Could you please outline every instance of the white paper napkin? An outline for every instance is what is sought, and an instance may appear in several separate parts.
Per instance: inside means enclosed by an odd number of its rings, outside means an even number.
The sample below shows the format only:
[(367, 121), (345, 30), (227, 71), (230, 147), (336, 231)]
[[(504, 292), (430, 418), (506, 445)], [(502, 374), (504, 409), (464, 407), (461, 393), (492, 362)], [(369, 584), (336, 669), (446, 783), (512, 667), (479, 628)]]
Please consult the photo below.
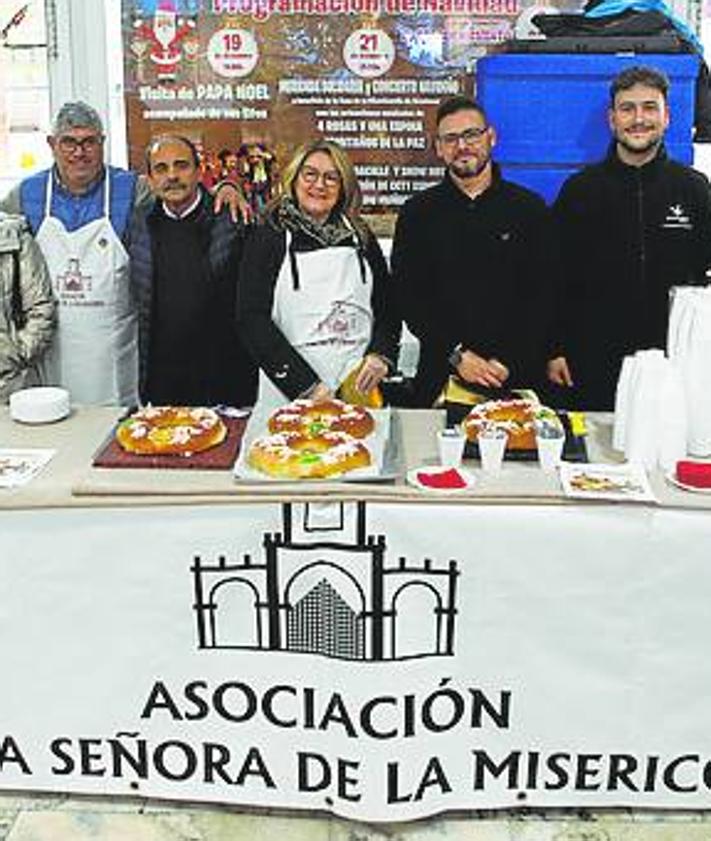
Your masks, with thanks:
[(626, 425), (627, 427), (630, 399), (630, 388), (636, 361), (634, 355), (624, 356), (616, 388), (612, 445), (614, 449), (621, 452), (625, 452)]
[(687, 410), (683, 382), (681, 373), (675, 363), (667, 359), (659, 390), (659, 429), (658, 462), (664, 472), (670, 472), (674, 470), (677, 462), (685, 458), (687, 454), (687, 437), (688, 431)]
[(673, 389), (673, 376), (670, 372), (670, 364), (662, 350), (654, 349), (637, 352), (630, 383), (628, 417), (625, 429), (625, 453), (628, 460), (652, 469), (660, 462), (661, 446), (667, 410), (662, 392), (666, 389)]
[(628, 413), (625, 431), (625, 453), (628, 460), (651, 468), (656, 466), (658, 453), (657, 442), (657, 405), (659, 372), (664, 360), (663, 351), (649, 350), (635, 353), (635, 363), (630, 383)]

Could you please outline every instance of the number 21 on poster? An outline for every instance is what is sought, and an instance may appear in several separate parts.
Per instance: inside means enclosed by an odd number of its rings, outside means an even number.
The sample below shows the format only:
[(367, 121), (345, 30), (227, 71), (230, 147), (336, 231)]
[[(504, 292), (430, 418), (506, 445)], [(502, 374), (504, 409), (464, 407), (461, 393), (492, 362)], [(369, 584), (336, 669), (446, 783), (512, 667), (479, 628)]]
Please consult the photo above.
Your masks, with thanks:
[(345, 63), (349, 70), (361, 78), (374, 78), (382, 75), (390, 69), (395, 59), (395, 49), (393, 41), (389, 34), (381, 29), (373, 28), (361, 28), (351, 33), (344, 44), (343, 53)]

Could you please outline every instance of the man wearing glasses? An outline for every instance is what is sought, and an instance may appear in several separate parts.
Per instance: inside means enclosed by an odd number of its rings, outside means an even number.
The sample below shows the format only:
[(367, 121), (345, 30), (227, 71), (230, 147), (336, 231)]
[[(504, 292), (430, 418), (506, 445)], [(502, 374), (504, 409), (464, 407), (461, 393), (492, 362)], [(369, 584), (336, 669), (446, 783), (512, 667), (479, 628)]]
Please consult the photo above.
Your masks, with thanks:
[(483, 109), (468, 97), (458, 96), (442, 101), (436, 115), (435, 151), (447, 169), (443, 182), (410, 198), (400, 211), (393, 244), (392, 267), (407, 325), (420, 342), (420, 357), (414, 383), (414, 405), (424, 407), (433, 405), (451, 374), (474, 390), (492, 390), (496, 395), (514, 387), (535, 385), (543, 379), (547, 316), (556, 263), (550, 217), (543, 200), (527, 189), (503, 180), (491, 156), (496, 140), (495, 128), (488, 123)]
[(104, 138), (102, 122), (96, 110), (81, 102), (66, 103), (56, 115), (48, 141), (54, 158), (54, 167), (26, 178), (3, 202), (4, 209), (25, 214), (48, 266), (59, 307), (59, 328), (45, 365), (45, 381), (66, 386), (77, 403), (134, 404), (137, 398), (137, 346), (136, 319), (128, 279), (128, 255), (124, 243), (132, 210), (139, 199), (135, 174), (104, 165)]
[(150, 200), (150, 189), (136, 174), (104, 164), (104, 133), (102, 121), (95, 109), (81, 101), (64, 104), (56, 115), (48, 141), (55, 165), (22, 181), (0, 204), (1, 211), (25, 214), (47, 264), (59, 307), (59, 326), (44, 366), (44, 381), (68, 388), (75, 402), (88, 404), (133, 405), (138, 399), (137, 317), (129, 282), (128, 238), (132, 216)]

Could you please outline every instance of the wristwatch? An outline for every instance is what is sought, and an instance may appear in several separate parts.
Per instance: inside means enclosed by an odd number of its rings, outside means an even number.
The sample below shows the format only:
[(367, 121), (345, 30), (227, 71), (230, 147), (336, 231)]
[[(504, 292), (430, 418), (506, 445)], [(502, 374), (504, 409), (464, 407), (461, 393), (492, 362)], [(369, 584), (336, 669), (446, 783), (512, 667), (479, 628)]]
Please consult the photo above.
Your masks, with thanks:
[(463, 347), (461, 343), (458, 343), (451, 352), (448, 357), (448, 362), (454, 369), (458, 368), (458, 367), (462, 360), (463, 352)]

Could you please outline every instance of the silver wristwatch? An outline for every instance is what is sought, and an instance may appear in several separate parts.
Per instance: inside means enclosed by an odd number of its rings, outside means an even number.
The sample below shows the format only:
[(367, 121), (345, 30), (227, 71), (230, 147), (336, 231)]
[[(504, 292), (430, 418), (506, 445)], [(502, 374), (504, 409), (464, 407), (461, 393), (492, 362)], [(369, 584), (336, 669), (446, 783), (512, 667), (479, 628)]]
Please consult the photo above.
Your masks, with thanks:
[(458, 343), (451, 352), (448, 357), (448, 361), (451, 366), (455, 369), (458, 367), (462, 360), (463, 352), (463, 347), (461, 343)]

